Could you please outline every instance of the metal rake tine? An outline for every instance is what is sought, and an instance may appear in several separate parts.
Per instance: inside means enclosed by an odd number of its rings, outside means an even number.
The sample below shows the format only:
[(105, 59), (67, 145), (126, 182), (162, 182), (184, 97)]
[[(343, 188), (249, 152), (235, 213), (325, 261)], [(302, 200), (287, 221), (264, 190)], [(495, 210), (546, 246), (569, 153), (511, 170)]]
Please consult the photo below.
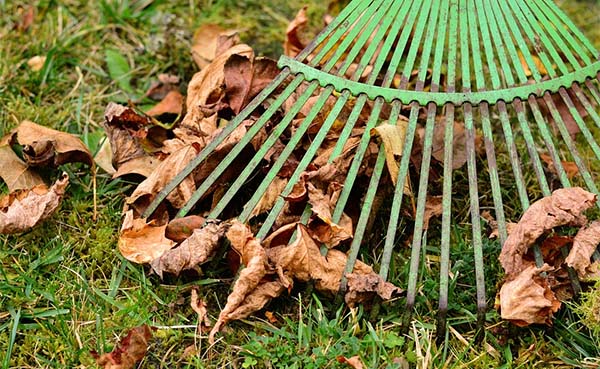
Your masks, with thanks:
[[(164, 199), (195, 169), (249, 116), (272, 92), (276, 90), (290, 74), (289, 70), (283, 70), (273, 81), (250, 102), (247, 107), (230, 122), (187, 166), (170, 182), (166, 185), (164, 189), (160, 191), (144, 213), (143, 218), (149, 218)], [(273, 114), (278, 107), (273, 105), (263, 114)], [(294, 84), (292, 82), (288, 87)]]
[[(220, 176), (250, 142), (251, 140), (267, 122), (266, 115), (262, 115), (260, 119), (264, 122), (260, 125), (254, 124), (244, 136), (232, 149), (197, 189), (185, 205), (178, 213), (179, 218), (185, 216), (210, 187), (220, 178)], [(253, 163), (249, 166), (256, 166), (292, 121), (293, 117), (300, 111), (304, 104), (316, 89), (319, 83), (312, 82), (309, 86), (295, 103), (284, 119), (274, 128), (266, 142), (262, 145), (253, 158)], [(291, 92), (297, 88), (303, 79), (299, 77), (296, 81), (287, 87), (292, 87), (291, 91), (288, 90), (277, 98), (279, 101), (290, 96)]]

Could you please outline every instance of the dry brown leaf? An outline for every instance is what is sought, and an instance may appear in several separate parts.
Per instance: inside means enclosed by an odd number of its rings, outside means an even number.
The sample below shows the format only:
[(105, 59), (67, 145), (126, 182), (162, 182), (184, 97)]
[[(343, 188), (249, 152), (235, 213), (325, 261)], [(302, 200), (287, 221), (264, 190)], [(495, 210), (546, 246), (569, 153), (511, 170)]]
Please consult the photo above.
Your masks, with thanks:
[[(466, 148), (466, 132), (464, 123), (455, 121), (454, 123), (452, 147), (453, 155), (452, 168), (455, 169), (461, 168), (467, 161)], [(445, 132), (446, 119), (441, 119), (436, 122), (434, 130), (432, 153), (432, 157), (438, 161), (444, 163)]]
[(20, 32), (24, 32), (28, 30), (34, 22), (35, 16), (35, 6), (31, 5), (23, 7), (19, 5), (18, 9), (19, 21), (14, 25), (14, 29)]
[(204, 301), (198, 298), (198, 293), (196, 288), (191, 289), (191, 300), (190, 304), (192, 308), (198, 315), (198, 328), (200, 332), (207, 331), (211, 326), (210, 320), (208, 316), (207, 305)]
[[(499, 232), (498, 223), (488, 210), (486, 210), (481, 213), (481, 217), (487, 221), (491, 231), (488, 237), (491, 239), (499, 238)], [(509, 236), (513, 231), (517, 225), (517, 223), (510, 222), (506, 222), (505, 227), (506, 225), (506, 231)]]
[(307, 14), (306, 13), (307, 8), (305, 5), (297, 14), (296, 16), (288, 26), (286, 32), (286, 38), (284, 44), (284, 55), (291, 57), (297, 56), (300, 51), (305, 48), (306, 44), (302, 39), (303, 38), (299, 35), (306, 26), (308, 22)]
[(150, 263), (175, 246), (175, 242), (165, 237), (165, 233), (166, 225), (160, 226), (155, 225), (153, 220), (148, 224), (144, 219), (134, 218), (134, 214), (132, 210), (128, 210), (125, 214), (118, 242), (118, 247), (122, 255), (127, 259), (133, 262), (141, 264)]
[(206, 221), (206, 219), (200, 216), (196, 215), (192, 215), (180, 218), (176, 218), (170, 221), (167, 226), (165, 234), (167, 238), (171, 239), (176, 242), (181, 242), (191, 236), (194, 230), (198, 229), (202, 227)]
[(188, 86), (186, 105), (187, 105), (187, 112), (181, 124), (183, 126), (196, 131), (201, 136), (207, 136), (213, 133), (217, 129), (216, 120), (216, 114), (228, 104), (223, 101), (225, 96), (225, 79), (224, 72), (225, 64), (232, 55), (238, 55), (253, 59), (254, 57), (254, 52), (248, 45), (242, 44), (238, 44), (227, 50), (218, 56), (208, 65), (199, 72), (194, 75)]
[[(179, 174), (190, 161), (198, 154), (199, 150), (195, 145), (190, 145), (182, 148), (168, 157), (155, 168), (151, 175), (138, 185), (132, 194), (126, 201), (126, 205), (136, 210), (137, 214), (142, 214), (152, 200), (175, 176)], [(175, 207), (179, 209), (185, 205), (192, 195), (196, 188), (191, 174), (179, 184), (167, 197), (167, 201)]]
[(29, 189), (39, 185), (44, 185), (44, 181), (37, 173), (30, 169), (28, 165), (18, 157), (9, 145), (0, 146), (0, 164), (0, 177), (4, 181), (10, 192), (17, 191), (15, 190)]
[(348, 290), (344, 298), (346, 303), (347, 304), (352, 307), (358, 304), (363, 304), (373, 300), (373, 296), (378, 296), (383, 300), (390, 300), (395, 294), (399, 294), (403, 290), (384, 280), (378, 275), (374, 273), (366, 274), (358, 274), (353, 273), (346, 275), (348, 282)]
[[(557, 93), (551, 94), (552, 101), (554, 106), (558, 112), (570, 136), (574, 139), (581, 130), (569, 107), (558, 91)], [(577, 112), (577, 115), (584, 119), (589, 114), (575, 93), (571, 88), (566, 88), (567, 94)], [(549, 122), (557, 129), (557, 124), (546, 103), (542, 98), (539, 98), (540, 104), (540, 109), (543, 115), (548, 118)]]
[[(202, 24), (194, 33), (191, 50), (194, 61), (200, 69), (202, 69), (211, 63), (218, 54), (219, 44), (219, 39), (224, 36), (226, 40), (230, 40), (228, 46), (232, 46), (238, 42), (237, 31), (233, 30), (227, 30), (215, 24)], [(223, 38), (220, 42), (224, 42)]]
[(264, 193), (256, 206), (253, 210), (251, 214), (251, 218), (269, 210), (274, 206), (288, 182), (288, 180), (277, 176), (270, 184), (266, 191)]
[(37, 55), (27, 60), (27, 64), (31, 70), (35, 72), (40, 71), (43, 67), (46, 61), (46, 56), (43, 56)]
[(500, 305), (501, 317), (510, 321), (517, 325), (524, 326), (531, 324), (551, 324), (551, 320), (553, 313), (557, 312), (561, 305), (560, 301), (556, 298), (545, 279), (538, 275), (542, 272), (546, 272), (553, 269), (546, 264), (540, 268), (531, 265), (523, 270), (513, 279), (506, 282), (502, 287), (500, 291)]
[(91, 166), (95, 166), (91, 152), (79, 138), (71, 134), (54, 130), (34, 123), (30, 121), (23, 121), (16, 129), (12, 131), (13, 137), (13, 141), (23, 146), (23, 155), (25, 160), (30, 166), (55, 167), (66, 163), (77, 162), (81, 162)]
[(142, 360), (147, 352), (149, 341), (152, 337), (152, 332), (150, 326), (143, 325), (129, 330), (128, 334), (119, 342), (112, 352), (99, 355), (94, 351), (90, 352), (96, 360), (96, 364), (104, 369), (131, 369), (135, 368), (137, 363)]
[(151, 121), (148, 117), (140, 115), (132, 109), (115, 103), (109, 103), (105, 110), (105, 118), (104, 127), (110, 142), (112, 154), (112, 165), (116, 172), (112, 177), (118, 177), (124, 175), (133, 173), (142, 175), (146, 177), (153, 171), (160, 161), (158, 157), (150, 155), (149, 151), (153, 151), (152, 143), (147, 140), (148, 130), (151, 125)]
[(177, 90), (173, 90), (168, 93), (161, 101), (145, 113), (151, 116), (157, 117), (165, 114), (179, 115), (183, 112), (184, 99), (183, 95)]
[(227, 223), (208, 223), (205, 227), (193, 230), (192, 235), (181, 243), (178, 247), (165, 251), (157, 258), (151, 261), (151, 267), (162, 279), (164, 271), (178, 276), (181, 271), (194, 268), (196, 266), (204, 263), (214, 256), (227, 227)]
[(585, 280), (600, 273), (600, 269), (598, 269), (598, 264), (592, 264), (590, 258), (600, 243), (600, 221), (597, 220), (585, 227), (582, 227), (575, 236), (573, 240), (573, 245), (565, 261), (566, 261), (567, 265), (574, 268), (577, 272), (580, 278)]
[(69, 176), (64, 172), (61, 177), (56, 181), (49, 190), (45, 184), (40, 184), (35, 186), (30, 189), (22, 189), (14, 191), (0, 198), (0, 234), (10, 234), (23, 232), (28, 230), (46, 219), (54, 213), (60, 204), (66, 188), (69, 182)]
[(145, 94), (145, 96), (151, 99), (156, 101), (160, 101), (164, 99), (169, 92), (179, 89), (180, 78), (178, 76), (166, 74), (158, 74), (158, 82), (153, 83), (153, 84), (148, 90)]
[(230, 242), (232, 247), (239, 255), (245, 268), (239, 273), (239, 277), (234, 284), (233, 289), (228, 297), (226, 305), (221, 312), (215, 325), (209, 336), (209, 340), (212, 344), (214, 340), (214, 335), (219, 332), (222, 326), (238, 316), (240, 307), (249, 305), (244, 301), (250, 297), (263, 278), (267, 273), (267, 259), (265, 251), (261, 245), (259, 240), (254, 237), (249, 227), (237, 221), (233, 221), (226, 235)]
[(423, 219), (423, 230), (427, 230), (429, 225), (429, 221), (434, 217), (440, 216), (442, 213), (442, 204), (443, 196), (431, 196), (426, 198), (425, 209)]
[(242, 55), (232, 54), (224, 66), (224, 80), (226, 87), (226, 93), (229, 107), (236, 115), (259, 93), (279, 74), (279, 70), (275, 61), (268, 58), (256, 58), (252, 59)]
[(344, 363), (353, 368), (354, 369), (362, 369), (365, 367), (364, 366), (359, 356), (354, 356), (350, 358), (347, 358), (343, 356), (338, 356), (337, 359), (338, 362), (344, 364)]
[(109, 140), (105, 138), (101, 140), (102, 143), (95, 156), (94, 155), (94, 160), (97, 166), (99, 167), (107, 173), (113, 175), (116, 171), (112, 163), (113, 156), (112, 151)]
[[(390, 174), (393, 184), (396, 185), (397, 177), (398, 177), (399, 165), (398, 161), (401, 156), (403, 151), (407, 125), (409, 120), (404, 119), (400, 119), (396, 124), (383, 123), (373, 129), (381, 138), (384, 148), (386, 159), (386, 165)], [(410, 188), (407, 188), (409, 182), (405, 182), (404, 193), (410, 195), (411, 193)]]
[(593, 206), (597, 196), (578, 187), (555, 190), (551, 196), (546, 197), (534, 203), (527, 209), (515, 228), (509, 236), (503, 246), (499, 259), (506, 273), (509, 277), (518, 273), (523, 269), (522, 257), (531, 245), (545, 232), (562, 225), (574, 225), (581, 226), (587, 222), (583, 212)]
[[(574, 162), (565, 161), (561, 161), (561, 164), (564, 169), (566, 174), (569, 179), (574, 179), (572, 178), (579, 174), (579, 170), (577, 166)], [(541, 154), (540, 156), (541, 160), (545, 163), (548, 169), (551, 173), (558, 174), (553, 160), (551, 156), (546, 154)]]

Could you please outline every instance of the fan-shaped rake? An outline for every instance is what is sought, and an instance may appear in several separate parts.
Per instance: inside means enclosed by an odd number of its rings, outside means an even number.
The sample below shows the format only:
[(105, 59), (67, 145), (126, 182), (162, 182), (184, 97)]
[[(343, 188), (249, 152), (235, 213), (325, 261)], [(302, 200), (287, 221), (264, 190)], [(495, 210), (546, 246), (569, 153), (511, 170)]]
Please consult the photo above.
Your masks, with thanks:
[[(339, 222), (354, 193), (357, 177), (372, 138), (370, 131), (384, 121), (402, 124), (401, 113), (408, 110), (408, 122), (393, 195), (379, 273), (384, 280), (388, 277), (393, 250), (398, 242), (402, 203), (419, 121), (424, 120), (425, 124), (416, 200), (416, 209), (406, 297), (407, 319), (415, 303), (421, 253), (426, 237), (424, 222), (435, 127), (444, 124), (441, 240), (439, 244), (440, 259), (438, 332), (444, 332), (448, 302), (452, 212), (454, 120), (463, 120), (466, 134), (466, 157), (479, 327), (483, 325), (486, 308), (478, 170), (490, 172), (485, 185), (490, 187), (501, 244), (507, 239), (504, 197), (497, 162), (498, 156), (507, 155), (512, 167), (513, 182), (522, 210), (527, 209), (534, 198), (551, 194), (551, 185), (538, 151), (544, 149), (551, 158), (560, 186), (569, 187), (571, 182), (561, 161), (561, 153), (565, 153), (575, 162), (583, 182), (590, 192), (599, 194), (597, 181), (587, 164), (600, 159), (600, 148), (597, 142), (600, 120), (595, 105), (600, 103), (598, 84), (600, 54), (551, 0), (423, 0), (353, 0), (296, 58), (280, 57), (281, 73), (201, 151), (197, 157), (157, 196), (143, 216), (149, 217), (172, 190), (206, 160), (244, 120), (252, 115), (256, 117), (255, 123), (201, 184), (178, 216), (185, 216), (236, 161), (244, 160), (248, 165), (229, 183), (225, 193), (211, 210), (208, 218), (218, 218), (257, 173), (267, 171), (237, 217), (243, 222), (248, 222), (254, 209), (290, 156), (305, 137), (310, 136), (311, 141), (281, 194), (264, 220), (256, 236), (261, 239), (268, 235), (285, 204), (285, 199), (309, 165), (343, 110), (349, 111), (330, 157), (330, 162), (340, 155), (364, 112), (368, 112), (364, 130), (357, 145), (332, 217), (333, 222)], [(348, 253), (346, 272), (351, 272), (363, 240), (377, 192), (390, 185), (381, 181), (387, 159), (381, 144), (368, 185), (361, 195), (360, 213)], [(313, 96), (318, 96), (301, 122), (290, 135), (279, 157), (266, 167), (263, 159)], [(257, 133), (277, 117), (269, 136), (248, 162), (242, 153)], [(487, 168), (477, 167), (476, 139), (478, 129), (483, 135)], [(335, 99), (316, 134), (307, 132), (329, 99)], [(278, 115), (283, 105), (295, 92), (299, 95), (284, 116)], [(532, 169), (536, 183), (527, 182), (526, 164)], [(579, 152), (583, 145), (594, 157), (585, 159)], [(573, 125), (582, 133), (579, 141), (572, 137)], [(539, 248), (535, 248), (536, 262), (543, 264)], [(302, 215), (305, 222), (311, 214), (309, 206)], [(347, 288), (345, 277), (341, 289)], [(352, 67), (352, 77), (346, 77)]]

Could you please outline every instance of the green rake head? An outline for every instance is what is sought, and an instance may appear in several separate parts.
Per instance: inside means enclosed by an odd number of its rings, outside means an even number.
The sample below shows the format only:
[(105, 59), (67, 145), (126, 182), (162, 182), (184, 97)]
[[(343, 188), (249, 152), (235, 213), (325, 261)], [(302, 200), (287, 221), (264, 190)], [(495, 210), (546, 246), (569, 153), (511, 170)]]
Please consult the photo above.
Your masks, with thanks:
[[(413, 173), (416, 206), (409, 274), (406, 283), (406, 310), (408, 319), (415, 302), (421, 254), (427, 235), (424, 223), (428, 193), (431, 189), (430, 172), (436, 125), (444, 125), (441, 240), (428, 246), (440, 249), (440, 279), (438, 333), (444, 332), (448, 302), (452, 212), (461, 211), (452, 207), (454, 147), (454, 121), (464, 121), (466, 140), (466, 170), (468, 179), (479, 327), (483, 325), (487, 302), (485, 288), (478, 171), (489, 172), (485, 179), (491, 190), (501, 244), (507, 239), (504, 202), (507, 193), (501, 189), (497, 160), (500, 155), (509, 158), (512, 168), (514, 187), (523, 212), (540, 195), (551, 195), (551, 185), (539, 153), (548, 152), (561, 187), (570, 187), (571, 182), (561, 161), (562, 154), (575, 162), (584, 184), (591, 193), (599, 194), (598, 181), (586, 164), (600, 159), (600, 147), (596, 140), (600, 128), (598, 80), (600, 69), (599, 53), (551, 0), (423, 0), (354, 0), (295, 58), (282, 57), (279, 62), (281, 73), (202, 150), (199, 154), (155, 199), (143, 216), (149, 218), (171, 191), (203, 164), (240, 124), (250, 117), (256, 119), (245, 135), (198, 186), (191, 200), (179, 211), (178, 217), (188, 214), (215, 184), (226, 185), (226, 191), (209, 210), (208, 219), (220, 218), (234, 210), (239, 221), (249, 222), (258, 203), (291, 156), (295, 155), (298, 161), (285, 187), (265, 218), (259, 218), (257, 237), (263, 239), (272, 232), (275, 221), (286, 205), (284, 197), (290, 194), (333, 129), (338, 129), (339, 137), (331, 152), (329, 162), (341, 155), (356, 126), (363, 127), (333, 213), (332, 222), (340, 222), (346, 209), (359, 203), (360, 212), (355, 222), (346, 272), (352, 272), (378, 193), (392, 193), (379, 272), (385, 280), (388, 276), (392, 254), (400, 238), (401, 208), (407, 182)], [(365, 191), (357, 193), (357, 181), (372, 140), (371, 130), (384, 122), (405, 126), (404, 146), (399, 161), (395, 188), (387, 177), (385, 149), (381, 143)], [(424, 126), (420, 167), (411, 166), (411, 153), (416, 142), (418, 123)], [(271, 133), (251, 158), (246, 157), (253, 138), (268, 124)], [(478, 131), (483, 133), (487, 169), (476, 163), (476, 135)], [(265, 156), (285, 133), (285, 146), (276, 160), (266, 161)], [(246, 165), (225, 184), (224, 172), (241, 162)], [(257, 184), (251, 195), (239, 196), (249, 181)], [(594, 158), (582, 158), (579, 144), (593, 151)], [(526, 183), (525, 171), (533, 171), (537, 183)], [(282, 107), (294, 93), (296, 97), (284, 115)], [(307, 222), (312, 212), (308, 205), (300, 221)], [(317, 132), (310, 129), (318, 116), (321, 121)], [(573, 124), (583, 139), (575, 140), (572, 135)], [(538, 262), (542, 263), (540, 248), (534, 250)], [(292, 131), (289, 126), (300, 118), (301, 122)], [(239, 206), (239, 198), (244, 198), (243, 207)]]

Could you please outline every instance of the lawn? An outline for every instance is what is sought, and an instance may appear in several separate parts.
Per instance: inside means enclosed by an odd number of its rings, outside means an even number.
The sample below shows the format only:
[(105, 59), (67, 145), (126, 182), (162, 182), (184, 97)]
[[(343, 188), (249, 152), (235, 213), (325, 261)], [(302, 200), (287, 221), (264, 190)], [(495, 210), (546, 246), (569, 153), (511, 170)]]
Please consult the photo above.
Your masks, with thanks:
[[(414, 321), (407, 332), (401, 332), (402, 300), (382, 305), (377, 314), (361, 307), (350, 309), (314, 292), (310, 285), (295, 287), (291, 294), (279, 298), (250, 318), (229, 324), (214, 345), (209, 345), (206, 332), (197, 331), (197, 315), (190, 306), (191, 291), (197, 287), (213, 322), (223, 306), (234, 277), (224, 262), (215, 260), (196, 274), (162, 280), (150, 272), (150, 268), (125, 261), (116, 247), (125, 195), (131, 192), (136, 184), (114, 179), (100, 170), (97, 179), (97, 216), (94, 220), (94, 191), (89, 168), (78, 163), (64, 166), (72, 181), (58, 214), (34, 229), (20, 235), (0, 236), (0, 368), (84, 368), (96, 366), (90, 351), (109, 352), (128, 329), (145, 323), (156, 328), (148, 352), (139, 368), (344, 368), (337, 358), (360, 355), (367, 368), (445, 367), (450, 368), (479, 368), (598, 367), (600, 363), (600, 338), (587, 329), (580, 314), (591, 308), (574, 301), (560, 311), (553, 327), (516, 328), (502, 321), (493, 307), (497, 284), (503, 275), (498, 260), (499, 241), (484, 239), (488, 304), (485, 341), (480, 345), (474, 344), (475, 298), (472, 252), (466, 214), (460, 214), (452, 226), (452, 261), (452, 274), (449, 331), (442, 343), (435, 342), (435, 313), (439, 286), (436, 248), (426, 246)], [(194, 30), (201, 24), (212, 23), (240, 31), (241, 38), (259, 54), (277, 58), (283, 51), (282, 45), (288, 23), (303, 5), (308, 5), (311, 32), (318, 30), (328, 5), (318, 0), (102, 0), (98, 1), (46, 0), (29, 2), (0, 0), (0, 138), (25, 119), (79, 136), (92, 152), (98, 152), (104, 133), (102, 123), (107, 103), (140, 99), (160, 73), (171, 73), (188, 82), (197, 70), (189, 52)], [(593, 1), (562, 0), (558, 2), (594, 43), (600, 48), (600, 6)], [(391, 280), (404, 287), (411, 249), (395, 253)], [(128, 88), (112, 77), (106, 60), (115, 52), (126, 61)], [(26, 63), (35, 56), (47, 57), (40, 70), (35, 71)], [(379, 250), (363, 250), (361, 258), (377, 263)], [(30, 4), (35, 9), (31, 25), (23, 26)], [(434, 229), (428, 238), (440, 239)], [(411, 224), (401, 224), (410, 233)], [(502, 170), (511, 171), (506, 162)]]

